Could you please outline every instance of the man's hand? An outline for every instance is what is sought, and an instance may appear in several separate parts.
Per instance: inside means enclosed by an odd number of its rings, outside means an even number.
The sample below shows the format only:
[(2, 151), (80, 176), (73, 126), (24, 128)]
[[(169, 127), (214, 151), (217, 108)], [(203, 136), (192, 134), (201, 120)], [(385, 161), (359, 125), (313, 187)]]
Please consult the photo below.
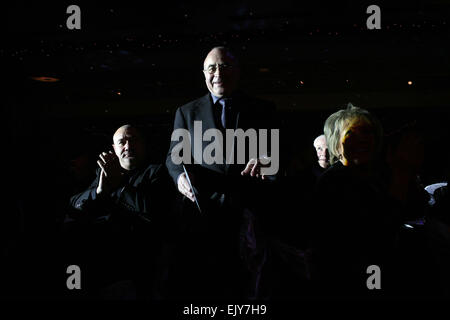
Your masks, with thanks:
[[(261, 168), (264, 167), (269, 167), (270, 163), (270, 159), (267, 157), (257, 159), (255, 158), (250, 159), (245, 168), (241, 173), (241, 175), (249, 175), (252, 177), (260, 178), (259, 177), (264, 180), (267, 177), (263, 174), (261, 174)], [(263, 164), (260, 160), (265, 160), (263, 161), (268, 163), (267, 164)]]
[(101, 172), (98, 186), (96, 192), (97, 194), (106, 193), (110, 193), (120, 185), (121, 180), (122, 176), (120, 164), (119, 160), (113, 152), (109, 151), (108, 153), (104, 152), (99, 155), (99, 159), (97, 162), (98, 166), (102, 169)]
[[(194, 202), (195, 201), (193, 191), (190, 187), (186, 175), (186, 173), (182, 172), (184, 173), (180, 174), (177, 181), (178, 187), (179, 192), (181, 193), (192, 201)], [(190, 179), (193, 184), (193, 177), (191, 173), (190, 175)]]

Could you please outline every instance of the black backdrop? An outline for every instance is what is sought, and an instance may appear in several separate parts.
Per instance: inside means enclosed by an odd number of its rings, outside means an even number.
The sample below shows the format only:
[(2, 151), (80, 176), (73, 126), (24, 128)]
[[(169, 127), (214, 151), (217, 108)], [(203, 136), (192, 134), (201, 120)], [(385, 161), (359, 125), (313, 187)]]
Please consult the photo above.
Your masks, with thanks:
[[(448, 155), (450, 98), (449, 3), (445, 1), (418, 1), (377, 2), (381, 9), (381, 30), (368, 30), (366, 25), (368, 1), (303, 2), (286, 1), (264, 4), (257, 1), (228, 1), (220, 4), (203, 1), (189, 4), (178, 1), (146, 5), (127, 2), (121, 5), (81, 3), (81, 30), (67, 30), (66, 25), (68, 1), (57, 4), (16, 2), (7, 6), (7, 24), (1, 47), (5, 95), (2, 113), (4, 117), (3, 150), (2, 232), (4, 248), (5, 285), (2, 293), (4, 297), (59, 298), (65, 287), (65, 261), (58, 259), (65, 248), (59, 237), (58, 230), (66, 209), (68, 197), (78, 182), (74, 181), (73, 161), (80, 158), (87, 159), (89, 171), (95, 170), (95, 156), (110, 145), (112, 129), (129, 121), (139, 124), (147, 131), (154, 161), (163, 161), (170, 137), (173, 114), (177, 107), (206, 93), (200, 69), (207, 50), (216, 45), (230, 46), (241, 57), (243, 68), (242, 88), (249, 93), (276, 102), (282, 122), (283, 162), (297, 152), (311, 155), (313, 138), (321, 133), (324, 121), (328, 115), (349, 102), (372, 111), (380, 118), (387, 133), (414, 121), (423, 129), (426, 140), (426, 161), (423, 177), (425, 184), (441, 181), (448, 167)], [(57, 82), (41, 82), (32, 78), (41, 76), (57, 78)]]

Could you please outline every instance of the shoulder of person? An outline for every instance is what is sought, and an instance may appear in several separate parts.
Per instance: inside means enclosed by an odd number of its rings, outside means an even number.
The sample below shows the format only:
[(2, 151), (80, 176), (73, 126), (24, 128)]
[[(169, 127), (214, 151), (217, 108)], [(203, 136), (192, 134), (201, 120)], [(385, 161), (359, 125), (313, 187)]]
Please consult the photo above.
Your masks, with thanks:
[(257, 97), (251, 96), (245, 93), (241, 92), (239, 92), (236, 97), (240, 101), (244, 103), (248, 108), (258, 108), (259, 110), (264, 109), (275, 111), (275, 103), (271, 101), (267, 100)]
[(178, 110), (182, 112), (183, 113), (187, 113), (210, 102), (210, 95), (209, 93), (199, 98), (189, 102), (178, 108)]
[(318, 180), (318, 184), (322, 184), (327, 183), (334, 181), (342, 181), (347, 174), (347, 172), (346, 168), (342, 163), (338, 161), (332, 165), (322, 173)]

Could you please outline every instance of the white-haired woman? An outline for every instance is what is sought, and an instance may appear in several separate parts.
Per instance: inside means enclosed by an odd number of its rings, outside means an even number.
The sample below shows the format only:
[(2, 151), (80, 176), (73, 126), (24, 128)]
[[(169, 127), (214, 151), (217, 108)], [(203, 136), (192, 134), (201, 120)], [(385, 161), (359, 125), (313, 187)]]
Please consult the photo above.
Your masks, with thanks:
[[(319, 294), (344, 296), (349, 295), (354, 296), (369, 295), (389, 292), (390, 260), (395, 237), (399, 227), (399, 220), (396, 215), (397, 201), (390, 195), (388, 186), (380, 173), (382, 138), (382, 128), (377, 119), (366, 110), (350, 105), (346, 109), (340, 110), (329, 116), (324, 125), (324, 131), (329, 148), (331, 167), (321, 176), (316, 189), (316, 201), (321, 203), (320, 209), (314, 212), (314, 234), (312, 244), (312, 276), (319, 289)], [(383, 275), (383, 291), (369, 290), (367, 286), (367, 279), (371, 275), (366, 272), (371, 265), (379, 266)]]

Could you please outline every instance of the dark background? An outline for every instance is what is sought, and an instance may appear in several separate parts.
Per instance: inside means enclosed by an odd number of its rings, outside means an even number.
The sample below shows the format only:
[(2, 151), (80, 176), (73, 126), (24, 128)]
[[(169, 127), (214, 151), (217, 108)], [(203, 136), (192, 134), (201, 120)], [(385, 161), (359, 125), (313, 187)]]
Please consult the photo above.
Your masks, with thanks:
[[(441, 181), (448, 167), (450, 80), (449, 23), (450, 1), (317, 1), (277, 1), (264, 4), (259, 1), (193, 2), (169, 1), (143, 4), (126, 1), (122, 5), (62, 1), (58, 4), (41, 2), (30, 4), (20, 1), (7, 5), (0, 54), (2, 58), (5, 96), (2, 113), (6, 124), (3, 133), (3, 220), (2, 225), (5, 284), (1, 293), (7, 297), (57, 298), (59, 290), (64, 291), (66, 262), (58, 258), (65, 252), (58, 231), (66, 211), (68, 198), (76, 188), (85, 185), (92, 177), (97, 154), (110, 147), (113, 129), (130, 121), (142, 126), (147, 131), (154, 161), (163, 161), (169, 142), (174, 112), (177, 107), (206, 93), (202, 70), (203, 59), (212, 46), (228, 45), (240, 56), (243, 67), (241, 86), (247, 93), (274, 101), (280, 114), (284, 156), (283, 163), (289, 162), (289, 156), (301, 154), (312, 157), (312, 139), (320, 134), (326, 117), (349, 102), (369, 110), (379, 116), (387, 133), (414, 121), (423, 131), (426, 143), (426, 158), (422, 179), (425, 184)], [(375, 3), (381, 7), (381, 30), (366, 30), (366, 7)], [(81, 30), (68, 30), (66, 8), (73, 3), (81, 7)], [(57, 82), (36, 81), (32, 77), (53, 77)]]

